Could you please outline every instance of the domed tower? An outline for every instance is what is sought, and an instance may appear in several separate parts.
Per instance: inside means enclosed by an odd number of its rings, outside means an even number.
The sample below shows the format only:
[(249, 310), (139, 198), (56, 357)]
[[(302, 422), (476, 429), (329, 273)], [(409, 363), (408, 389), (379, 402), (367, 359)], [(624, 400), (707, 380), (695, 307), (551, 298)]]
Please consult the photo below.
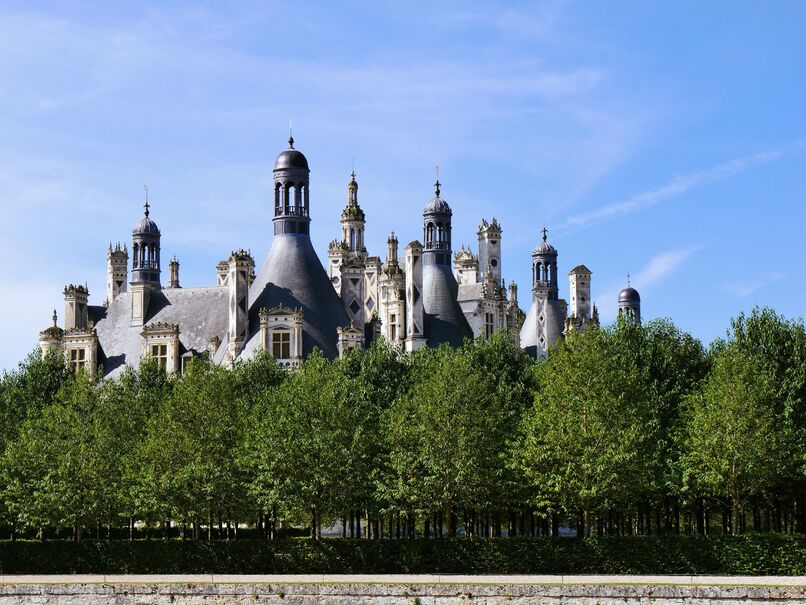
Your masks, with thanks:
[(452, 212), (447, 202), (440, 197), (440, 184), (438, 180), (435, 184), (435, 196), (425, 207), (423, 212), (424, 230), (424, 244), (422, 250), (423, 288), (423, 305), (426, 341), (429, 346), (436, 346), (446, 341), (454, 346), (460, 345), (466, 337), (472, 338), (472, 331), (457, 300), (458, 294), (458, 286), (451, 265), (451, 226)]
[(562, 337), (567, 309), (567, 302), (558, 298), (558, 288), (557, 251), (547, 240), (547, 228), (542, 230), (542, 242), (532, 251), (532, 304), (521, 329), (521, 346), (531, 354), (539, 358), (546, 358), (551, 347), (558, 338)]
[(131, 326), (142, 326), (147, 322), (151, 293), (160, 289), (160, 231), (156, 224), (150, 217), (150, 205), (148, 201), (148, 190), (146, 187), (146, 200), (144, 206), (144, 216), (133, 230), (132, 258), (131, 306)]
[(629, 320), (636, 324), (641, 324), (640, 301), (640, 296), (637, 290), (631, 287), (628, 276), (628, 286), (619, 292), (618, 299), (618, 314)]
[(274, 354), (274, 344), (278, 351), (284, 351), (285, 335), (273, 330), (283, 322), (273, 320), (287, 316), (301, 325), (301, 333), (292, 335), (291, 348), (305, 358), (316, 346), (328, 358), (338, 357), (337, 329), (351, 325), (344, 306), (333, 287), (312, 245), (309, 234), (310, 217), (309, 196), (309, 168), (307, 158), (294, 147), (294, 140), (289, 138), (289, 147), (278, 155), (274, 165), (274, 236), (267, 256), (248, 292), (248, 340), (244, 355), (252, 355), (261, 344), (261, 309), (263, 312), (265, 333), (263, 342), (267, 342), (270, 353)]
[(293, 137), (289, 137), (288, 143), (289, 147), (278, 155), (274, 165), (274, 235), (295, 234), (309, 235), (310, 218), (309, 213), (309, 167), (306, 157), (299, 151), (293, 148), (294, 141)]
[(547, 240), (547, 230), (544, 226), (542, 230), (542, 242), (532, 251), (532, 275), (533, 291), (534, 295), (544, 297), (550, 300), (558, 300), (557, 251)]
[(132, 263), (132, 283), (147, 283), (156, 288), (160, 288), (160, 240), (161, 234), (157, 225), (150, 217), (150, 205), (147, 198), (144, 207), (144, 216), (133, 229), (132, 236), (133, 240), (132, 249), (133, 258)]

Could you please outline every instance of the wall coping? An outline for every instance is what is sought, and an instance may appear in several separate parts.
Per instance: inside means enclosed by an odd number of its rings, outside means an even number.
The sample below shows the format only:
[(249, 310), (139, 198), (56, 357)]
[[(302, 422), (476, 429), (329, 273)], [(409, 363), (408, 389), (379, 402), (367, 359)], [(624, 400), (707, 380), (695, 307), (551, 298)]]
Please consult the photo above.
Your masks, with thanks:
[(0, 575), (0, 584), (12, 585), (25, 584), (205, 584), (372, 584), (379, 585), (410, 584), (451, 585), (455, 584), (472, 585), (615, 585), (730, 586), (806, 586), (806, 576), (731, 576), (647, 575), (469, 575), (429, 574), (411, 575), (402, 574), (344, 575), (330, 574), (274, 575), (183, 574), (175, 575), (111, 575)]

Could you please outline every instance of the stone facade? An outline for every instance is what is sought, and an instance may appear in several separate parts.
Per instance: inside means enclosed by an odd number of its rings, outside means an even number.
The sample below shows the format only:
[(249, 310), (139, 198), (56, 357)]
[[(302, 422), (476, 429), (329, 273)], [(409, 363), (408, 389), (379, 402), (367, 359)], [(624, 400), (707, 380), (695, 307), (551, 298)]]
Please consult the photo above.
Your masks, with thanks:
[(724, 605), (742, 603), (770, 603), (793, 604), (806, 602), (806, 578), (770, 578), (762, 577), (694, 578), (687, 576), (438, 576), (328, 576), (318, 575), (296, 576), (192, 576), (3, 576), (0, 585), (0, 604), (22, 603), (64, 605), (98, 605), (112, 603), (119, 605), (206, 604), (356, 604), (410, 605), (414, 604), (457, 605), (471, 603), (500, 604), (559, 605), (571, 603), (582, 605), (677, 605)]

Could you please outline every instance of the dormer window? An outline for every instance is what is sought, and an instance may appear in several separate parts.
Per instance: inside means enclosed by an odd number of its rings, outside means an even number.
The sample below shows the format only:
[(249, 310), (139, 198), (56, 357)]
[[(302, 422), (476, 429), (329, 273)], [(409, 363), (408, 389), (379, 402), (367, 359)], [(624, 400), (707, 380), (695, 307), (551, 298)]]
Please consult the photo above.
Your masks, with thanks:
[(302, 361), (302, 320), (303, 314), (302, 309), (289, 308), (280, 305), (270, 309), (263, 309), (259, 310), (260, 326), (260, 340), (262, 348), (278, 361), (281, 365), (291, 368), (298, 368)]
[(159, 322), (146, 325), (141, 333), (143, 345), (143, 356), (153, 358), (160, 367), (169, 373), (180, 372), (179, 355), (180, 344), (179, 337), (179, 325)]

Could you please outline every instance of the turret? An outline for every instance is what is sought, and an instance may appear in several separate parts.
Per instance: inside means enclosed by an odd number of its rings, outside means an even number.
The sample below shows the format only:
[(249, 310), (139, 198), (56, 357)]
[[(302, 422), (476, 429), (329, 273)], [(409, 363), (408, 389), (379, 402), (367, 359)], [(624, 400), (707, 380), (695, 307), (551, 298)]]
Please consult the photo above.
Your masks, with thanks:
[(387, 254), (386, 265), (388, 268), (395, 267), (399, 267), (398, 258), (398, 240), (394, 232), (392, 232), (387, 241)]
[(111, 305), (120, 294), (127, 291), (128, 279), (128, 251), (125, 243), (121, 249), (121, 243), (116, 243), (114, 249), (110, 242), (107, 255), (107, 287), (106, 304)]
[(288, 141), (289, 147), (278, 155), (273, 169), (274, 183), (274, 235), (291, 234), (309, 235), (310, 216), (309, 211), (309, 168), (307, 160), (304, 155), (293, 147), (294, 140), (291, 136)]
[(627, 287), (620, 291), (618, 298), (618, 314), (628, 320), (638, 325), (641, 323), (641, 302), (639, 292), (631, 287), (629, 275)]
[(131, 326), (143, 326), (147, 318), (149, 304), (152, 291), (160, 289), (160, 231), (156, 224), (150, 217), (150, 205), (148, 201), (148, 190), (146, 187), (146, 201), (144, 205), (144, 216), (133, 230), (132, 265), (131, 298)]
[(542, 242), (532, 251), (532, 273), (533, 293), (534, 297), (542, 296), (551, 301), (558, 299), (557, 258), (557, 251), (551, 244), (547, 242), (547, 228), (542, 228)]
[(348, 184), (348, 200), (347, 205), (341, 215), (342, 237), (342, 241), (350, 253), (367, 255), (364, 240), (365, 214), (358, 204), (358, 184), (355, 178), (355, 172), (351, 172), (351, 181)]
[(50, 350), (61, 350), (62, 347), (64, 331), (57, 326), (57, 313), (54, 308), (52, 318), (52, 325), (40, 332), (39, 339), (39, 345), (44, 358)]
[(144, 205), (144, 216), (135, 227), (132, 232), (133, 244), (132, 252), (133, 256), (132, 273), (132, 283), (148, 283), (155, 289), (160, 289), (160, 231), (157, 225), (150, 217), (150, 205), (147, 199)]
[(458, 302), (458, 285), (451, 266), (451, 226), (452, 212), (447, 202), (440, 195), (440, 184), (438, 180), (435, 184), (435, 197), (428, 202), (423, 211), (423, 218), (425, 242), (422, 251), (422, 302), (425, 321), (425, 335), (428, 346), (437, 346), (442, 343), (448, 343), (455, 347), (461, 345), (464, 339), (473, 337), (473, 333)]

